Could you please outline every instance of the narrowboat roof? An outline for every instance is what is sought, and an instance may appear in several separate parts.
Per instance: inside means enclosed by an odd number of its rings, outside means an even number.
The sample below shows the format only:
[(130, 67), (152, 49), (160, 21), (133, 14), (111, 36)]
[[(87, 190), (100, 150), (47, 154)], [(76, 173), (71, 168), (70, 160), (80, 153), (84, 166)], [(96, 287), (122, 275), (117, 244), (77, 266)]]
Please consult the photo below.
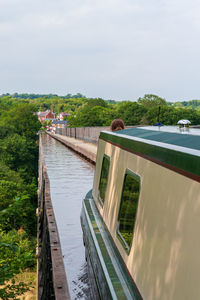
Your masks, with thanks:
[(141, 127), (131, 128), (114, 132), (102, 131), (100, 134), (100, 138), (123, 149), (143, 157), (147, 159), (166, 166), (172, 169), (176, 168), (176, 172), (179, 169), (178, 173), (189, 172), (190, 174), (195, 174), (196, 178), (193, 176), (188, 176), (200, 182), (200, 130), (191, 128), (166, 127), (168, 126), (158, 127), (149, 126), (147, 127)]
[(123, 134), (142, 138), (154, 141), (180, 146), (193, 149), (200, 150), (200, 131), (199, 129), (195, 129), (174, 127), (156, 127), (150, 126), (152, 127), (147, 127), (135, 128), (127, 129), (122, 131), (118, 131), (119, 134)]
[(182, 147), (184, 147), (196, 150), (200, 150), (200, 129), (188, 128), (182, 128), (170, 126), (157, 127), (151, 126), (147, 126), (149, 127), (141, 127), (131, 128), (114, 132), (110, 132), (108, 133), (112, 135), (123, 136), (124, 138), (131, 139), (134, 137), (137, 138), (141, 138), (145, 140), (164, 143)]

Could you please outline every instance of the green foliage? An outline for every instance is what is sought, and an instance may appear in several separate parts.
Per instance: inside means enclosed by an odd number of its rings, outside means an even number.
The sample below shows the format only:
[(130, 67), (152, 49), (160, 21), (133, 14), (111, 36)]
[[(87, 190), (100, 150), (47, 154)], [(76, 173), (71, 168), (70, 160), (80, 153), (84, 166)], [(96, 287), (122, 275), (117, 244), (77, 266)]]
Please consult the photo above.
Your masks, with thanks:
[(32, 178), (37, 176), (37, 168), (38, 152), (38, 148), (35, 142), (35, 136), (34, 139), (26, 138), (24, 135), (14, 134), (0, 141), (0, 161), (4, 162), (9, 168), (19, 173), (22, 178), (28, 183), (32, 182)]
[(199, 124), (200, 122), (199, 115), (200, 117), (200, 110), (196, 109), (197, 110), (182, 107), (179, 104), (179, 107), (175, 107), (172, 105), (168, 105), (166, 101), (162, 98), (158, 96), (150, 94), (138, 99), (138, 102), (126, 101), (118, 102), (114, 105), (104, 101), (101, 99), (92, 99), (85, 102), (74, 111), (68, 119), (71, 127), (104, 126), (109, 126), (112, 120), (116, 118), (119, 118), (123, 120), (126, 126), (139, 125), (152, 125), (158, 122), (159, 106), (160, 110), (159, 121), (165, 125), (176, 125), (179, 119), (189, 119), (192, 124)]
[(181, 101), (173, 102), (169, 102), (168, 105), (173, 105), (171, 106), (178, 107), (189, 108), (196, 109), (200, 107), (200, 100), (189, 100), (191, 101), (187, 101), (179, 102)]
[(6, 300), (15, 299), (19, 299), (18, 296), (19, 296), (30, 290), (30, 287), (26, 284), (24, 282), (20, 282), (16, 284), (14, 279), (13, 279), (11, 284), (7, 284), (2, 288), (0, 288), (0, 299)]
[(147, 108), (150, 108), (156, 106), (164, 106), (162, 105), (166, 106), (167, 104), (167, 103), (165, 99), (160, 97), (156, 95), (151, 94), (147, 94), (142, 98), (138, 98), (138, 103), (142, 105)]
[[(7, 94), (0, 96), (0, 113), (7, 122), (2, 123), (0, 120), (0, 138), (4, 138), (9, 135), (19, 134), (20, 135), (31, 136), (38, 130), (39, 124), (35, 115), (31, 114), (31, 119), (26, 123), (17, 121), (22, 120), (26, 120), (26, 114), (27, 110), (32, 111), (43, 111), (48, 109), (52, 109), (56, 113), (63, 111), (70, 113), (72, 115), (68, 118), (71, 127), (98, 126), (109, 126), (112, 120), (116, 118), (120, 118), (124, 121), (126, 125), (137, 125), (142, 124), (147, 125), (151, 125), (158, 121), (158, 107), (161, 106), (160, 121), (165, 125), (176, 125), (177, 121), (185, 115), (194, 125), (199, 123), (200, 100), (195, 100), (171, 103), (167, 103), (165, 99), (159, 96), (152, 94), (147, 94), (139, 98), (137, 102), (129, 101), (104, 100), (100, 98), (87, 98), (79, 93), (75, 95), (69, 94), (65, 96), (59, 96), (55, 94), (44, 95), (34, 94), (18, 94), (16, 93), (12, 95)], [(33, 134), (26, 126), (27, 124), (32, 125), (29, 127), (33, 128)], [(190, 113), (187, 108), (196, 109), (194, 114), (194, 110)], [(31, 103), (31, 106), (27, 106), (27, 103)], [(18, 114), (14, 114), (16, 110)]]
[(11, 278), (16, 274), (28, 268), (35, 266), (35, 256), (34, 249), (36, 245), (36, 239), (30, 240), (28, 236), (24, 230), (21, 229), (17, 231), (13, 230), (6, 233), (0, 230), (0, 285)]
[[(176, 125), (179, 120), (182, 119), (187, 119), (191, 121), (191, 124), (199, 124), (200, 122), (200, 114), (197, 110), (189, 109), (176, 108), (169, 106), (163, 107), (165, 106), (162, 106), (160, 112), (160, 122), (164, 124), (165, 125)], [(147, 121), (149, 125), (152, 125), (157, 122), (158, 116), (158, 109), (157, 107), (153, 107), (147, 111), (146, 116)]]
[(36, 134), (40, 128), (42, 124), (38, 121), (38, 117), (32, 113), (34, 113), (34, 106), (29, 104), (18, 104), (18, 105), (11, 108), (8, 112), (4, 114), (3, 124), (9, 124), (9, 128), (12, 128), (13, 133), (14, 133), (25, 136), (27, 138), (34, 139), (32, 140), (37, 140), (37, 136)]
[(68, 117), (69, 122), (72, 127), (78, 127), (97, 126), (109, 126), (113, 118), (113, 111), (110, 109), (106, 108), (102, 106), (95, 106), (88, 104), (84, 105), (80, 110)]
[(125, 101), (118, 104), (117, 109), (117, 117), (123, 120), (127, 126), (130, 125), (137, 125), (141, 123), (141, 120), (144, 114), (146, 113), (147, 109), (143, 106), (142, 106), (135, 102)]
[(11, 203), (12, 199), (21, 193), (23, 192), (22, 187), (21, 185), (16, 183), (12, 181), (0, 180), (0, 193), (1, 197), (0, 206), (0, 213), (1, 215), (1, 210), (4, 209)]
[(28, 268), (33, 268), (35, 264), (35, 260), (34, 249), (36, 241), (34, 240), (30, 240), (27, 235), (25, 231), (21, 230), (17, 231), (13, 230), (8, 233), (4, 233), (4, 232), (0, 230), (0, 285), (2, 286), (0, 289), (0, 299), (16, 299), (16, 296), (23, 294), (25, 291), (30, 290), (28, 286), (21, 282), (16, 284), (14, 280), (8, 283), (9, 280), (13, 278), (13, 276), (19, 273)]
[(4, 209), (0, 211), (0, 229), (4, 231), (9, 232), (9, 230), (16, 229), (16, 230), (20, 228), (21, 227), (23, 227), (26, 232), (31, 236), (36, 234), (36, 224), (35, 207), (31, 204), (31, 200), (29, 196), (27, 195), (23, 195), (21, 196), (15, 197), (13, 201)]
[(51, 126), (52, 124), (52, 120), (46, 120), (43, 122), (43, 126)]
[(18, 173), (12, 170), (2, 162), (0, 160), (0, 179), (3, 180), (12, 181), (18, 184), (18, 182), (21, 186), (23, 183), (23, 181)]
[(93, 99), (88, 99), (88, 108), (91, 108), (95, 106), (103, 107), (107, 107), (107, 103), (102, 99), (100, 98), (97, 98)]
[(105, 100), (106, 103), (113, 104), (117, 104), (117, 101), (113, 100)]
[(1, 122), (3, 123), (1, 124), (0, 122), (0, 140), (4, 138), (6, 138), (6, 136), (8, 136), (12, 131), (13, 133), (13, 129), (9, 124)]
[(37, 191), (38, 157), (38, 137), (37, 133), (41, 126), (36, 115), (34, 113), (35, 106), (25, 103), (30, 101), (23, 99), (15, 100), (7, 95), (0, 99), (0, 285), (4, 285), (0, 287), (0, 299), (14, 299), (28, 289), (27, 285), (21, 282), (17, 284), (12, 280), (13, 276), (27, 268), (33, 268), (36, 262), (35, 257), (35, 244), (32, 240), (36, 233), (36, 221), (35, 210), (37, 203)]

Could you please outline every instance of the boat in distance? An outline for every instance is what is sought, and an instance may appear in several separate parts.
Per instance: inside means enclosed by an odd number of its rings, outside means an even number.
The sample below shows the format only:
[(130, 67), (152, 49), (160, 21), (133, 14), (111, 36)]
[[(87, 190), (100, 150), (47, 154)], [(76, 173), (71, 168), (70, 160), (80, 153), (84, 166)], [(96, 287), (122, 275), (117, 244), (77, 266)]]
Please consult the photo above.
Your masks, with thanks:
[(96, 299), (146, 299), (155, 300), (200, 299), (200, 286), (199, 282), (200, 264), (200, 129), (162, 127), (141, 127), (122, 130), (116, 132), (102, 131), (99, 137), (95, 172), (92, 190), (88, 192), (83, 201), (81, 216), (81, 223), (88, 267), (92, 280), (92, 288)]

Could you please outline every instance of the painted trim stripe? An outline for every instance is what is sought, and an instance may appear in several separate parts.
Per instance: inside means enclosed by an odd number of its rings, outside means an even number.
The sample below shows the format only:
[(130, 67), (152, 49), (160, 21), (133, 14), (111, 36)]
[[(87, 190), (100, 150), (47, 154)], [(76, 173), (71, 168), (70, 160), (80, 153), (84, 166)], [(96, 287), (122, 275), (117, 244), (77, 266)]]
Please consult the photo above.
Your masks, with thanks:
[(101, 132), (100, 139), (124, 150), (146, 159), (164, 167), (182, 175), (198, 182), (200, 182), (200, 157), (187, 153), (174, 150), (156, 145), (150, 144), (145, 141), (141, 141), (133, 139), (128, 139), (123, 136), (109, 135), (111, 133)]
[[(200, 150), (195, 149), (178, 145), (172, 144), (171, 144), (164, 142), (153, 140), (148, 140), (150, 139), (140, 137), (117, 133), (117, 136), (122, 138), (126, 138), (126, 139), (144, 143), (151, 145), (157, 146), (159, 147), (168, 149), (185, 153), (191, 154), (196, 156), (200, 156)], [(104, 131), (102, 131), (102, 133), (106, 133), (110, 135), (116, 136), (116, 133), (112, 132)], [(200, 137), (196, 137), (200, 139)], [(180, 133), (179, 135), (181, 136)], [(140, 128), (139, 130), (141, 130)]]
[[(119, 132), (115, 133), (113, 132), (103, 131), (101, 132), (108, 133), (110, 134), (108, 135), (112, 135), (131, 140), (137, 141), (156, 146), (173, 150), (190, 154), (197, 156), (200, 156), (200, 149), (198, 149), (197, 144), (197, 138), (199, 142), (198, 145), (199, 147), (200, 143), (200, 136), (193, 136), (196, 139), (191, 141), (189, 138), (193, 137), (191, 136), (193, 135), (185, 135), (174, 133), (170, 133), (171, 137), (172, 135), (179, 136), (180, 142), (182, 139), (180, 138), (185, 138), (186, 136), (190, 142), (191, 143), (186, 146), (185, 144), (183, 147), (182, 143), (178, 144), (178, 141), (176, 145), (173, 140), (163, 141), (162, 141), (161, 137), (160, 140), (153, 140), (151, 136), (151, 139), (148, 139), (148, 137), (140, 137), (132, 135), (124, 134), (125, 133), (121, 134)], [(137, 134), (140, 131), (146, 131), (148, 134), (147, 129), (143, 130), (141, 128), (134, 128), (135, 131), (137, 129)], [(155, 131), (153, 132), (157, 134), (157, 138), (159, 137), (158, 132)], [(165, 133), (163, 132), (160, 134), (162, 135)], [(169, 134), (166, 131), (165, 134)], [(190, 147), (192, 146), (196, 147), (194, 148)], [(125, 131), (127, 130), (122, 130)], [(192, 144), (195, 143), (194, 145)]]
[[(112, 276), (109, 276), (109, 271), (106, 266), (104, 259), (101, 252), (102, 248), (99, 242), (96, 237), (97, 234), (100, 233), (97, 224), (96, 224), (94, 216), (93, 216), (90, 204), (88, 200), (85, 200), (83, 203), (84, 209), (86, 216), (87, 221), (95, 246), (101, 265), (103, 269), (104, 274), (108, 283), (109, 288), (113, 299), (117, 299), (117, 297), (113, 284), (113, 278), (117, 277), (115, 272), (113, 273), (112, 271)], [(106, 252), (104, 249), (104, 253), (108, 256), (107, 250)], [(94, 224), (95, 226), (95, 232), (94, 229)], [(111, 280), (110, 278), (112, 278), (112, 282)]]

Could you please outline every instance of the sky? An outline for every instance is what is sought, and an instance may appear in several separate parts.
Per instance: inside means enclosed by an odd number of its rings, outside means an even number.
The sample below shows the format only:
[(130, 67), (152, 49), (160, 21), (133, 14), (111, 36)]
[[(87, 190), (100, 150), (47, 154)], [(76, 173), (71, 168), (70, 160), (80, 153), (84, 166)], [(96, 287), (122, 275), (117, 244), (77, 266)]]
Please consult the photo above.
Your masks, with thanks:
[(136, 100), (146, 94), (154, 94), (164, 98), (168, 101), (180, 101), (196, 99), (200, 99), (199, 79), (200, 61), (200, 1), (191, 0), (76, 0), (0, 0), (0, 94), (7, 93), (54, 93), (60, 95), (80, 93), (88, 97), (100, 97), (104, 99), (125, 100)]

